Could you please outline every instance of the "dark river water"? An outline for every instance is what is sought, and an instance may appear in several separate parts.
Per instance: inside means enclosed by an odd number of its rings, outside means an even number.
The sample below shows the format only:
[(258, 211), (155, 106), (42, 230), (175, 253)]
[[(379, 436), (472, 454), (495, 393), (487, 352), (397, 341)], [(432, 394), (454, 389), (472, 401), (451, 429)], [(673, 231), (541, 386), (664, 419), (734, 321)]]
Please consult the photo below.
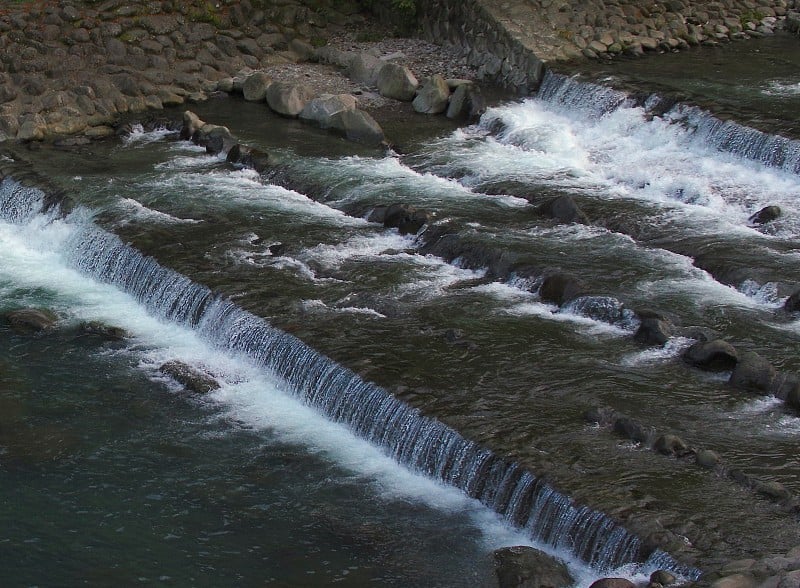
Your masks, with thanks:
[[(800, 536), (796, 515), (727, 478), (655, 452), (584, 421), (586, 409), (604, 405), (721, 456), (726, 465), (800, 495), (799, 417), (780, 400), (728, 387), (727, 376), (689, 369), (679, 356), (702, 332), (760, 353), (783, 371), (798, 372), (800, 321), (780, 308), (800, 283), (800, 151), (797, 144), (800, 95), (800, 42), (788, 37), (617, 64), (573, 78), (549, 74), (538, 97), (497, 102), (476, 125), (459, 128), (445, 120), (399, 113), (384, 126), (403, 153), (370, 151), (237, 99), (216, 99), (195, 108), (202, 119), (229, 126), (242, 142), (270, 151), (275, 169), (263, 174), (237, 168), (166, 131), (137, 131), (121, 141), (72, 149), (18, 149), (3, 156), (12, 172), (35, 171), (77, 203), (69, 217), (38, 213), (41, 194), (7, 179), (0, 186), (0, 287), (3, 310), (45, 306), (59, 315), (56, 331), (26, 336), (3, 325), (0, 400), (0, 551), (7, 585), (62, 585), (493, 586), (492, 549), (515, 544), (538, 545), (568, 561), (580, 587), (609, 572), (641, 579), (656, 567), (709, 568), (721, 561), (789, 550)], [(496, 481), (489, 469), (455, 475), (451, 457), (433, 459), (466, 439), (559, 490), (559, 511), (550, 498), (520, 507), (534, 486), (519, 484), (501, 501), (509, 470)], [(406, 203), (431, 213), (430, 224), (473, 246), (449, 257), (425, 251), (423, 239), (364, 220), (372, 208)], [(173, 359), (213, 373), (222, 387), (204, 396), (192, 395), (157, 369)], [(643, 347), (632, 340), (643, 307), (664, 314), (681, 327), (663, 347)], [(556, 270), (577, 276), (587, 295), (560, 307), (540, 299), (541, 277)], [(573, 197), (589, 218), (586, 224), (559, 224), (537, 213), (538, 204), (561, 194)], [(679, 563), (629, 546), (605, 557), (620, 536), (605, 515), (633, 531), (662, 529), (644, 540), (672, 554)], [(380, 401), (404, 418), (391, 433), (382, 431), (367, 399), (385, 390), (404, 402)], [(592, 557), (558, 532), (588, 527), (581, 517), (602, 522)], [(98, 321), (126, 329), (130, 338), (115, 343), (81, 332), (82, 321)], [(784, 215), (769, 225), (753, 226), (747, 218), (766, 205), (780, 205)], [(282, 366), (270, 364), (274, 336), (288, 346)], [(432, 466), (413, 471), (423, 460), (407, 439), (423, 440)], [(336, 395), (361, 423), (348, 428)], [(498, 255), (515, 270), (495, 276)], [(705, 109), (672, 103), (675, 92)]]

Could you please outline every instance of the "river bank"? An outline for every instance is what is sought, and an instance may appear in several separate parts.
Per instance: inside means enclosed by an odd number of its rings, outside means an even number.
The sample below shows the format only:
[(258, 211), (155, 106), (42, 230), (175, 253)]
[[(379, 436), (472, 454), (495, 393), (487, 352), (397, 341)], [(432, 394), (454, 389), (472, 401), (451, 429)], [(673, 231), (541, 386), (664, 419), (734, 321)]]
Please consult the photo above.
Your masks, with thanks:
[[(397, 107), (397, 101), (377, 88), (377, 64), (392, 63), (413, 73), (412, 93), (434, 75), (447, 79), (498, 84), (528, 93), (541, 78), (541, 63), (669, 51), (769, 34), (792, 20), (793, 1), (782, 0), (761, 7), (750, 0), (685, 4), (678, 2), (641, 7), (629, 2), (598, 6), (564, 2), (506, 3), (494, 9), (468, 3), (457, 11), (443, 3), (421, 9), (420, 31), (426, 39), (393, 37), (395, 29), (362, 12), (356, 3), (328, 1), (311, 5), (300, 0), (278, 3), (225, 2), (215, 5), (200, 1), (131, 3), (110, 0), (101, 3), (29, 2), (0, 5), (0, 140), (37, 141), (79, 136), (91, 139), (111, 136), (121, 116), (200, 102), (219, 90), (231, 90), (233, 78), (242, 80), (258, 70), (273, 80), (309, 86), (311, 95), (346, 94), (356, 96), (358, 107), (372, 113), (383, 107)], [(382, 22), (392, 22), (393, 14), (383, 14)], [(354, 65), (354, 56), (367, 56)]]

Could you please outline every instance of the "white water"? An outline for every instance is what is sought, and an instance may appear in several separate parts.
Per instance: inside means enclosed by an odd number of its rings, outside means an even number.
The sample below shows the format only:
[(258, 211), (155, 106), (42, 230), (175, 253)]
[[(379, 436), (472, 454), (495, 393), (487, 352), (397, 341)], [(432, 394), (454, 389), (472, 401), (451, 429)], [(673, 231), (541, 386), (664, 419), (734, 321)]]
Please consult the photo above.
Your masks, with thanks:
[[(194, 331), (154, 318), (130, 296), (111, 286), (99, 283), (82, 275), (68, 266), (61, 253), (77, 228), (67, 221), (49, 221), (43, 216), (36, 216), (30, 224), (19, 225), (0, 222), (0, 288), (7, 302), (11, 299), (18, 305), (40, 305), (44, 301), (60, 316), (60, 322), (99, 321), (125, 329), (132, 337), (126, 352), (139, 358), (141, 368), (159, 379), (158, 366), (169, 360), (179, 360), (213, 373), (222, 386), (202, 400), (216, 403), (233, 427), (237, 423), (273, 433), (282, 441), (299, 444), (310, 451), (351, 471), (374, 489), (383, 500), (412, 500), (447, 513), (467, 513), (482, 532), (487, 551), (506, 545), (535, 545), (521, 532), (511, 529), (499, 516), (459, 491), (412, 472), (398, 464), (371, 444), (354, 436), (343, 425), (332, 422), (295, 399), (276, 381), (246, 359), (209, 346)], [(580, 586), (588, 586), (598, 575), (566, 553), (559, 553), (569, 564)]]
[[(534, 186), (549, 186), (601, 199), (631, 199), (648, 205), (656, 217), (673, 210), (681, 223), (703, 234), (736, 234), (743, 237), (765, 238), (746, 223), (750, 215), (766, 205), (779, 205), (785, 213), (777, 237), (788, 238), (800, 237), (800, 179), (797, 175), (719, 151), (698, 140), (691, 131), (680, 124), (660, 118), (649, 119), (642, 107), (622, 106), (603, 115), (536, 99), (527, 100), (490, 109), (482, 119), (480, 125), (459, 131), (435, 144), (429, 152), (435, 172), (444, 176), (455, 174), (467, 187), (489, 181), (522, 180)], [(450, 161), (436, 164), (437, 152), (448, 152)], [(498, 122), (502, 128), (495, 136), (488, 132)]]

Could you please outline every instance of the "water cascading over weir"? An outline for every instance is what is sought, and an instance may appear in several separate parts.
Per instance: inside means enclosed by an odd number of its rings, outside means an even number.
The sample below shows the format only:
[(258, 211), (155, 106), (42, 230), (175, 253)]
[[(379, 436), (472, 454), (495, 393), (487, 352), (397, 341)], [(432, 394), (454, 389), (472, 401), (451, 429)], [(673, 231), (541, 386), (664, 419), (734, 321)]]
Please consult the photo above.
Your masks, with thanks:
[[(85, 275), (125, 291), (156, 316), (180, 326), (190, 328), (210, 344), (253, 361), (281, 380), (292, 394), (333, 421), (346, 425), (354, 434), (374, 444), (407, 468), (459, 489), (502, 516), (508, 523), (525, 532), (530, 538), (557, 551), (568, 552), (598, 570), (610, 570), (631, 562), (671, 570), (686, 577), (699, 577), (699, 570), (683, 565), (661, 550), (654, 550), (607, 515), (575, 503), (522, 466), (472, 442), (439, 421), (429, 417), (304, 344), (299, 339), (270, 325), (267, 321), (244, 310), (225, 297), (162, 265), (121, 241), (117, 236), (85, 221), (66, 217), (65, 222), (77, 223), (77, 229), (62, 253), (70, 265)], [(7, 176), (0, 184), (0, 219), (21, 225), (37, 218), (55, 218), (63, 214), (43, 189), (25, 186)]]

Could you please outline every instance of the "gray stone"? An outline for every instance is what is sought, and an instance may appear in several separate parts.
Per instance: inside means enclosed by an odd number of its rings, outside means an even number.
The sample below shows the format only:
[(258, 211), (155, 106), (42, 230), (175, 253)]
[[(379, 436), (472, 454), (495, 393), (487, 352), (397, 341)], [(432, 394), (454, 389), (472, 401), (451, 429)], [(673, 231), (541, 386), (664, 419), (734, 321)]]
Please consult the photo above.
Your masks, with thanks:
[(16, 138), (21, 141), (40, 141), (44, 138), (47, 128), (44, 118), (40, 115), (36, 114), (26, 118), (19, 127)]
[(729, 382), (732, 386), (742, 389), (748, 389), (760, 392), (767, 393), (771, 391), (777, 376), (775, 368), (764, 357), (752, 352), (745, 352), (741, 356), (732, 373)]
[(385, 67), (386, 63), (373, 55), (365, 52), (360, 52), (350, 62), (348, 67), (347, 74), (353, 81), (373, 87), (375, 86), (378, 81), (380, 71)]
[(470, 82), (456, 86), (449, 103), (446, 113), (447, 118), (454, 119), (463, 119), (469, 121), (473, 121), (480, 117), (486, 110), (486, 104), (479, 87), (475, 84)]
[(219, 388), (220, 386), (216, 379), (209, 375), (189, 365), (179, 361), (171, 361), (162, 365), (159, 370), (181, 384), (190, 391), (200, 394), (205, 394), (210, 392)]
[(494, 552), (495, 570), (500, 588), (565, 588), (572, 585), (575, 581), (564, 564), (543, 552), (528, 546), (516, 546), (499, 549)]
[(377, 146), (385, 144), (385, 137), (383, 131), (378, 123), (367, 113), (361, 110), (345, 110), (337, 113), (331, 117), (331, 127), (341, 131), (349, 140), (368, 145)]
[(295, 84), (284, 82), (276, 82), (269, 85), (266, 94), (266, 100), (271, 109), (284, 116), (291, 117), (296, 117), (301, 113), (308, 102), (314, 95), (314, 89), (308, 85), (302, 84)]
[(273, 82), (270, 76), (263, 72), (256, 72), (246, 78), (242, 86), (242, 90), (245, 100), (250, 101), (264, 101), (267, 95), (268, 89)]
[(590, 588), (636, 588), (636, 585), (628, 579), (615, 577), (611, 578), (603, 578), (596, 581), (591, 584)]
[(687, 349), (683, 355), (683, 359), (689, 364), (704, 370), (711, 371), (727, 371), (733, 369), (736, 365), (739, 359), (739, 355), (735, 348), (728, 342), (721, 340), (714, 340), (712, 341), (701, 341), (694, 344)]
[(698, 466), (707, 469), (713, 469), (720, 463), (720, 457), (716, 452), (704, 449), (698, 451), (696, 455), (696, 462)]
[(740, 574), (736, 574), (732, 575), (726, 576), (717, 580), (711, 584), (711, 588), (755, 588), (756, 586), (755, 580), (750, 575)]
[(261, 173), (269, 167), (270, 159), (269, 154), (261, 150), (237, 144), (232, 147), (227, 154), (226, 161), (233, 164), (242, 166), (253, 169), (258, 172)]
[(387, 63), (380, 71), (377, 81), (377, 86), (382, 96), (403, 101), (412, 101), (418, 86), (418, 81), (412, 72), (406, 67), (391, 63)]
[(687, 454), (690, 451), (687, 445), (680, 437), (669, 434), (667, 435), (662, 435), (656, 439), (653, 448), (655, 451), (664, 455), (672, 455), (680, 457)]
[(336, 114), (345, 110), (355, 110), (357, 107), (357, 101), (354, 96), (347, 94), (334, 95), (326, 94), (309, 101), (305, 106), (299, 116), (301, 119), (315, 122), (321, 127), (326, 128), (331, 126), (331, 117)]
[(412, 102), (412, 106), (416, 112), (424, 114), (439, 114), (446, 111), (450, 95), (450, 90), (445, 80), (442, 76), (437, 74), (428, 78), (419, 90)]
[(578, 279), (570, 275), (563, 273), (555, 273), (546, 277), (542, 283), (539, 291), (539, 295), (542, 300), (560, 306), (569, 301), (583, 294), (585, 289)]
[(52, 328), (56, 323), (57, 316), (51, 311), (45, 309), (27, 308), (8, 312), (4, 314), (4, 318), (17, 333), (25, 334), (45, 331)]

